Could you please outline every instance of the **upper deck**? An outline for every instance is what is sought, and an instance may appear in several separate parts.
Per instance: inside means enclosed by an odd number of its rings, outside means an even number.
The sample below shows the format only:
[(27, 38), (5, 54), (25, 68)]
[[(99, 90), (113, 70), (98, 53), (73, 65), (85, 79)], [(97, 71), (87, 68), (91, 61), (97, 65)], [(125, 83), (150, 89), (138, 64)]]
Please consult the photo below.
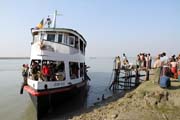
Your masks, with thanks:
[(78, 54), (83, 56), (85, 55), (86, 41), (83, 36), (76, 31), (71, 29), (63, 28), (44, 28), (42, 29), (33, 29), (31, 30), (33, 37), (31, 54), (31, 58), (37, 58), (37, 56), (45, 56), (49, 55), (51, 56), (55, 53), (57, 57), (57, 53), (64, 55), (76, 55)]
[[(86, 46), (86, 41), (82, 35), (76, 31), (72, 29), (64, 28), (43, 28), (41, 29), (31, 29), (32, 35), (34, 36), (40, 33), (42, 34), (40, 35), (44, 35), (43, 34), (45, 35), (45, 33), (64, 33), (71, 34), (81, 39)], [(41, 38), (41, 39), (47, 39), (45, 37), (47, 37), (45, 36), (41, 36)], [(43, 37), (45, 38), (43, 38), (42, 37)]]
[(62, 60), (62, 58), (66, 59), (71, 60), (72, 58), (76, 60), (84, 60), (85, 54), (85, 50), (87, 42), (86, 41), (82, 35), (76, 31), (72, 29), (64, 28), (56, 28), (56, 17), (58, 14), (56, 10), (54, 14), (53, 20), (48, 16), (49, 17), (45, 20), (44, 18), (36, 27), (37, 28), (32, 28), (31, 31), (33, 38), (31, 45), (31, 59), (44, 59), (53, 60), (61, 58)]

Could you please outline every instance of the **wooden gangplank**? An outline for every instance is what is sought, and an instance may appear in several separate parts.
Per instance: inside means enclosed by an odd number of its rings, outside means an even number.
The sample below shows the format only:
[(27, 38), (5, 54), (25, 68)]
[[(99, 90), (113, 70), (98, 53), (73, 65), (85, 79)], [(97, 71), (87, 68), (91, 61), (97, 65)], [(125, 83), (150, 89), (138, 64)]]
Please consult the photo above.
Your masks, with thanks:
[[(149, 80), (149, 70), (147, 69), (143, 69), (139, 68), (141, 69), (135, 68), (126, 68), (124, 67), (119, 70), (115, 70), (114, 68), (113, 73), (114, 75), (113, 80), (110, 86), (109, 85), (109, 89), (116, 90), (126, 90), (136, 87), (140, 84), (140, 77), (141, 77), (145, 76), (145, 80)], [(146, 75), (140, 75), (140, 71), (145, 71), (146, 73)]]

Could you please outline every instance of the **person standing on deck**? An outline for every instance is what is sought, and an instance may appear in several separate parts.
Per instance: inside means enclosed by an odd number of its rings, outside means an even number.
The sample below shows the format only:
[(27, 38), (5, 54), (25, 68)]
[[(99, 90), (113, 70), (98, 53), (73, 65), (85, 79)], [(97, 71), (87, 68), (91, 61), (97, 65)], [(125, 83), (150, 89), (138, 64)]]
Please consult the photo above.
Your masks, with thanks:
[(127, 63), (127, 58), (124, 52), (123, 54), (123, 58), (122, 56), (123, 64), (124, 65), (128, 64)]
[(136, 60), (136, 64), (138, 69), (139, 68), (141, 64), (140, 57), (140, 55), (138, 54)]
[(23, 82), (21, 86), (20, 93), (21, 94), (23, 94), (23, 89), (26, 84), (27, 86), (27, 82), (28, 72), (29, 68), (28, 65), (23, 64), (22, 69)]
[(147, 68), (147, 62), (148, 62), (147, 58), (147, 54), (144, 53), (144, 68)]
[(23, 64), (22, 69), (22, 74), (24, 82), (24, 85), (28, 84), (27, 83), (28, 70), (29, 69), (28, 65)]
[(42, 74), (44, 78), (45, 81), (49, 81), (50, 79), (50, 70), (48, 65), (46, 64), (44, 64), (42, 68)]
[(149, 69), (151, 69), (152, 59), (152, 58), (150, 54), (150, 53), (147, 54), (148, 58), (149, 62), (148, 60), (148, 65)]
[(150, 64), (151, 59), (150, 54), (147, 54), (145, 58), (146, 60), (146, 68), (149, 69), (151, 68), (151, 62)]
[(113, 84), (117, 82), (119, 78), (120, 71), (121, 65), (121, 61), (119, 56), (117, 57), (115, 57), (114, 64), (114, 79), (111, 85), (110, 84), (110, 89), (113, 85)]
[(32, 62), (31, 69), (32, 79), (34, 80), (38, 80), (38, 74), (39, 66), (37, 62), (33, 61)]
[(144, 68), (145, 58), (144, 53), (140, 53), (140, 61), (141, 65), (140, 63), (140, 68)]
[(90, 81), (91, 80), (87, 74), (88, 70), (89, 67), (90, 69), (90, 66), (87, 66), (85, 63), (84, 66), (84, 76), (85, 80), (89, 80)]
[(119, 72), (120, 71), (121, 63), (120, 57), (119, 56), (115, 58), (115, 70)]

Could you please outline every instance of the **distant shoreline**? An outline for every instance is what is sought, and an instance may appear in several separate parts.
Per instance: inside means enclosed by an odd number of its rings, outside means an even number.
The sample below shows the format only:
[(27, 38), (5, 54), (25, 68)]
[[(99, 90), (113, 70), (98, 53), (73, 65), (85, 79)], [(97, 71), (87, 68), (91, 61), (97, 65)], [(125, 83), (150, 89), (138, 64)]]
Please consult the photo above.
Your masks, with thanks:
[(30, 57), (0, 57), (0, 61), (2, 59), (30, 59)]

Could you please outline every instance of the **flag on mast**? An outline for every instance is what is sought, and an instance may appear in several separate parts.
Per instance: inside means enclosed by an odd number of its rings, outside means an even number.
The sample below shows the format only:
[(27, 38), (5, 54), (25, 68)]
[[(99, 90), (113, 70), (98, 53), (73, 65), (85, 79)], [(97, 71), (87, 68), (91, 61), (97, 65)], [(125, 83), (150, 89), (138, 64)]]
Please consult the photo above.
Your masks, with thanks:
[(35, 27), (38, 29), (42, 29), (44, 25), (44, 19), (42, 19), (40, 23)]

